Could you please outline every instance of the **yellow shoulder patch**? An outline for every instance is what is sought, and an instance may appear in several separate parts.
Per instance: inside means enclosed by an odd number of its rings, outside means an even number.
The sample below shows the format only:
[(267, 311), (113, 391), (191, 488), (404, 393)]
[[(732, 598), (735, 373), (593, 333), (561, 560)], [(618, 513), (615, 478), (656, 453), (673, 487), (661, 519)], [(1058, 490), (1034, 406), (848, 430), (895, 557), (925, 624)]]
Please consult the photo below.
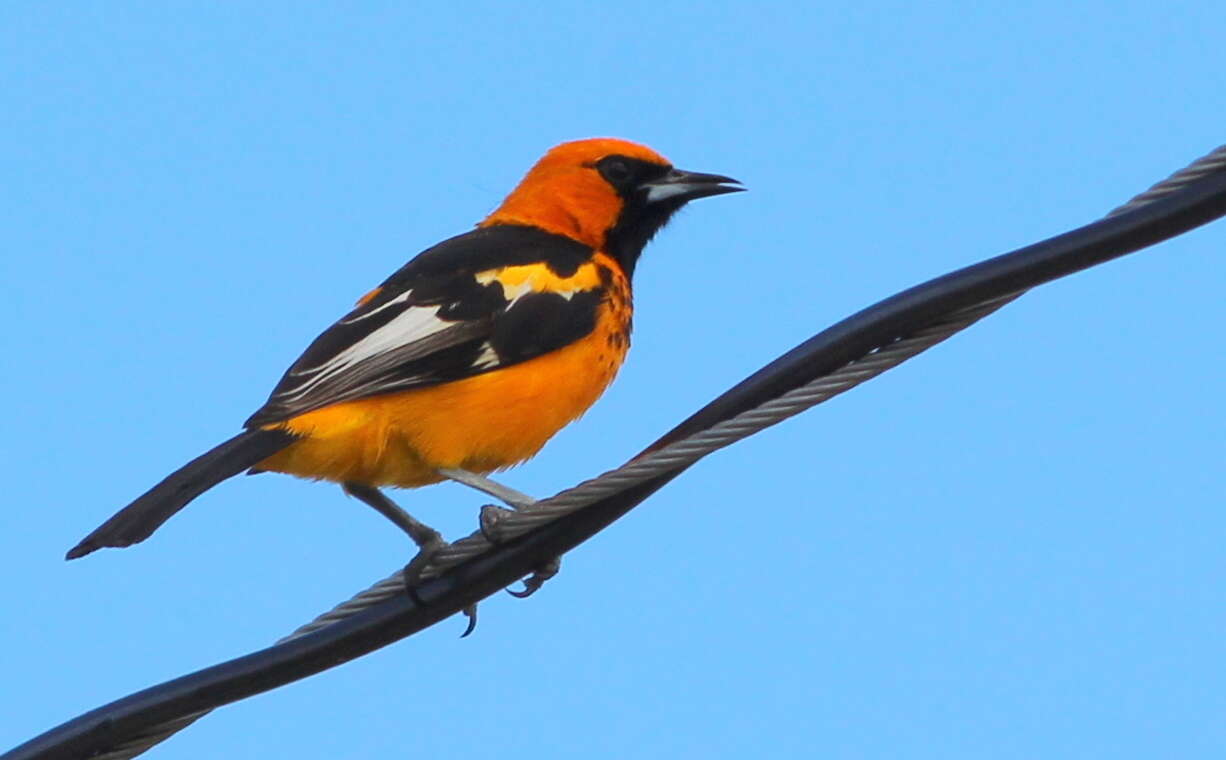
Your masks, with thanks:
[(502, 284), (504, 295), (508, 300), (513, 300), (527, 293), (555, 293), (567, 297), (578, 292), (596, 289), (601, 286), (601, 278), (597, 268), (592, 262), (582, 264), (571, 277), (561, 277), (543, 263), (504, 267), (480, 272), (474, 275), (478, 283), (485, 285), (496, 281)]

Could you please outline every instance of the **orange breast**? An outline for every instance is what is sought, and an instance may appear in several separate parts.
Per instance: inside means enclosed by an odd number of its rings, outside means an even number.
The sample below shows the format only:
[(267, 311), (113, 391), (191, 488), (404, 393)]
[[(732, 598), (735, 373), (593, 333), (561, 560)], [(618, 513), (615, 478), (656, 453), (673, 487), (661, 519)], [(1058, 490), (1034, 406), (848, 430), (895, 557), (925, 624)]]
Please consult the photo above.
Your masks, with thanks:
[(332, 405), (268, 427), (284, 428), (303, 438), (260, 464), (258, 468), (310, 478), (412, 488), (440, 481), (436, 467), (461, 468), (484, 473), (512, 466), (534, 455), (557, 431), (589, 409), (614, 378), (628, 350), (629, 318), (629, 292), (623, 279), (615, 277), (594, 329), (587, 337), (560, 349), (513, 366), (445, 384)]

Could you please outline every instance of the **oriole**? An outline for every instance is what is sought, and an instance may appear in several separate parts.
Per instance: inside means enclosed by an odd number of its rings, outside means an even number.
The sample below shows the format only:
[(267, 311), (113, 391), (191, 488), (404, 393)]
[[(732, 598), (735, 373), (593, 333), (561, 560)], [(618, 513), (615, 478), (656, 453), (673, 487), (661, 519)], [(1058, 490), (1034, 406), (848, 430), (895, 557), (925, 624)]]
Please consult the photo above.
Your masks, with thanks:
[(628, 351), (632, 309), (630, 280), (644, 245), (689, 200), (742, 190), (730, 177), (677, 170), (656, 151), (618, 139), (588, 139), (557, 145), (538, 161), (499, 207), (472, 230), (425, 250), (359, 300), (355, 308), (316, 338), (276, 385), (267, 402), (246, 421), (244, 431), (183, 466), (113, 516), (66, 554), (71, 560), (103, 547), (123, 547), (141, 541), (205, 490), (243, 471), (273, 471), (337, 482), (404, 528), (421, 545), (437, 535), (401, 511), (377, 489), (382, 486), (417, 487), (447, 479), (458, 480), (521, 506), (527, 498), (482, 476), (531, 458), (559, 429), (582, 414), (610, 384)]

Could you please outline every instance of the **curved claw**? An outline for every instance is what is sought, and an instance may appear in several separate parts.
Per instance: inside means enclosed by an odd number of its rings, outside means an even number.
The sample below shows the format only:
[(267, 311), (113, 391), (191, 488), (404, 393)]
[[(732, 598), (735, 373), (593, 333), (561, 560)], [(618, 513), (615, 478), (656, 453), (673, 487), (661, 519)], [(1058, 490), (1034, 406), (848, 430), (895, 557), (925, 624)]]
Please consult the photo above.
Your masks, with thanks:
[(521, 599), (525, 599), (533, 595), (543, 585), (543, 581), (537, 581), (535, 575), (524, 581), (524, 589), (521, 591), (517, 591), (507, 588), (506, 592), (514, 597)]
[(461, 639), (467, 637), (475, 630), (477, 623), (477, 605), (473, 604), (468, 607), (464, 608), (461, 612), (468, 618), (468, 622), (466, 628), (460, 637)]
[(524, 599), (533, 595), (549, 580), (558, 574), (561, 565), (560, 558), (555, 557), (541, 566), (530, 576), (523, 581), (525, 588), (521, 591), (506, 589), (507, 593), (517, 598)]

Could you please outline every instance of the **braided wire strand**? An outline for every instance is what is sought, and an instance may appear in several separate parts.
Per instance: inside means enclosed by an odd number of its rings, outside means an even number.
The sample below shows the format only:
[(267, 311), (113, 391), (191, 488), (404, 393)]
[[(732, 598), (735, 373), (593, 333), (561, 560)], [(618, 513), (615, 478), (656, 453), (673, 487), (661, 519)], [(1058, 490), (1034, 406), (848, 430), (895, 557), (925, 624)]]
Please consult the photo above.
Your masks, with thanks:
[[(584, 507), (608, 495), (691, 464), (712, 453), (804, 411), (850, 389), (890, 369), (941, 342), (1022, 295), (1014, 293), (964, 309), (904, 339), (897, 340), (811, 382), (712, 427), (540, 501), (522, 511), (506, 513), (498, 526), (501, 541), (512, 539)], [(279, 640), (278, 644), (312, 633), (405, 591), (403, 575), (399, 570)], [(210, 713), (211, 709), (163, 723), (98, 756), (97, 760), (130, 760)], [(421, 574), (430, 578), (489, 550), (494, 545), (479, 530), (439, 551), (434, 560)]]
[[(543, 500), (522, 511), (506, 513), (498, 524), (499, 538), (504, 540), (517, 538), (544, 524), (569, 514), (611, 494), (692, 464), (707, 455), (793, 416), (852, 388), (880, 374), (948, 338), (1021, 295), (1017, 293), (989, 301), (958, 312), (904, 339), (898, 340), (813, 381), (705, 430)], [(423, 575), (436, 575), (487, 550), (492, 545), (480, 531), (441, 550)]]
[(1111, 211), (1105, 216), (1109, 218), (1145, 205), (1206, 176), (1226, 169), (1226, 145), (1222, 145), (1208, 154), (1198, 159)]
[[(692, 464), (707, 455), (791, 417), (867, 381), (943, 341), (1025, 294), (1020, 291), (964, 308), (873, 351), (825, 375), (718, 424), (535, 503), (528, 509), (504, 514), (497, 524), (500, 540), (511, 540), (619, 491)], [(319, 630), (406, 591), (401, 570), (397, 571), (277, 641), (278, 645)], [(1105, 218), (1121, 214), (1160, 199), (1205, 176), (1226, 170), (1226, 145), (1222, 145), (1108, 213)], [(95, 760), (131, 760), (213, 711), (206, 710), (160, 723), (110, 750), (95, 756)], [(422, 578), (434, 577), (489, 550), (493, 545), (480, 530), (441, 549), (421, 574)]]

